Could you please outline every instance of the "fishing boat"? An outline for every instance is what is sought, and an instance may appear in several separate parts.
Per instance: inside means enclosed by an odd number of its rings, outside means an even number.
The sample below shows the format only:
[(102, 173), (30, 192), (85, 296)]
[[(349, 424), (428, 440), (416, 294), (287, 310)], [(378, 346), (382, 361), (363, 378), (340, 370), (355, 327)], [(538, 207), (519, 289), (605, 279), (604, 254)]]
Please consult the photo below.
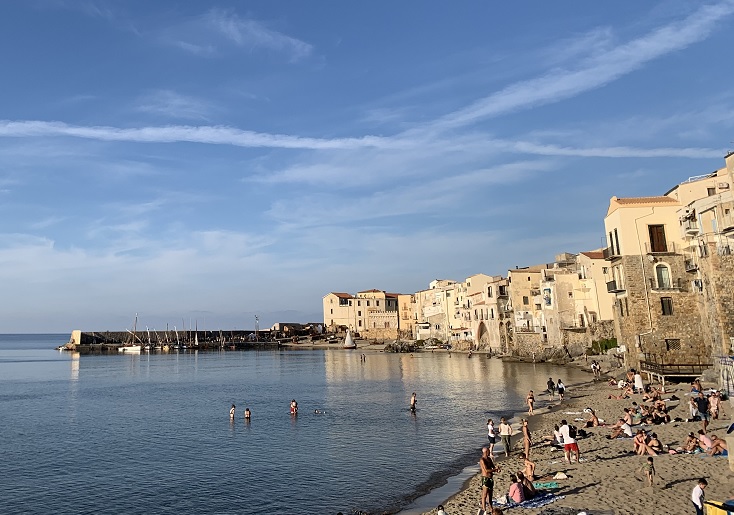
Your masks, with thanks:
[(344, 349), (355, 349), (358, 347), (353, 339), (349, 330), (348, 329), (346, 335), (345, 340), (343, 346)]
[(125, 353), (141, 353), (141, 345), (136, 342), (136, 340), (139, 340), (136, 335), (136, 331), (137, 319), (138, 317), (136, 312), (134, 323), (133, 331), (127, 330), (131, 335), (131, 339), (125, 344), (118, 347), (118, 352)]

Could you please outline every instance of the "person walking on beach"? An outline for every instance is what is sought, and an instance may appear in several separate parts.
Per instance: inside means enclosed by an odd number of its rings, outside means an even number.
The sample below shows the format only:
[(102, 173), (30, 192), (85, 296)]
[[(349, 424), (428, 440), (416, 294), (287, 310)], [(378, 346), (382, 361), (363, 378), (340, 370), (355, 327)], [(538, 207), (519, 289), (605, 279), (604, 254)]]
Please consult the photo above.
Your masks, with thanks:
[(492, 419), (487, 419), (487, 434), (489, 446), (489, 453), (491, 457), (494, 457), (494, 453), (493, 449), (497, 439), (493, 421)]
[(557, 389), (560, 401), (563, 401), (565, 392), (565, 386), (561, 379), (558, 379), (557, 385)]
[(487, 501), (489, 502), (489, 508), (492, 509), (493, 491), (494, 483), (493, 474), (496, 472), (500, 472), (500, 468), (495, 466), (489, 454), (489, 449), (486, 447), (482, 447), (482, 455), (479, 461), (482, 479), (481, 482), (482, 486), (481, 505), (482, 513), (486, 513)]
[(535, 399), (534, 398), (534, 394), (533, 390), (530, 390), (526, 398), (526, 402), (528, 406), (528, 412), (529, 416), (534, 414), (533, 409)]
[(500, 425), (499, 427), (501, 442), (504, 448), (505, 456), (508, 457), (511, 449), (510, 442), (511, 444), (512, 428), (509, 424), (507, 424), (506, 420), (503, 416), (500, 421)]
[(700, 418), (702, 423), (702, 429), (705, 434), (707, 428), (710, 416), (709, 413), (709, 402), (702, 391), (699, 391), (696, 397), (694, 397), (694, 401), (696, 405), (697, 410), (697, 414)]
[(694, 506), (696, 511), (696, 515), (704, 515), (704, 508), (705, 496), (704, 492), (705, 488), (708, 484), (706, 478), (699, 478), (697, 485), (693, 490), (691, 496), (691, 500)]
[(229, 410), (230, 419), (234, 419), (235, 413), (235, 408), (236, 410), (235, 404), (232, 404), (230, 411)]
[(524, 455), (528, 457), (530, 456), (531, 440), (531, 434), (528, 425), (527, 418), (522, 420), (523, 443), (525, 452)]
[(415, 412), (416, 410), (416, 405), (417, 399), (416, 392), (413, 392), (410, 399), (410, 410), (411, 412)]
[(554, 380), (550, 377), (547, 383), (547, 391), (549, 395), (549, 399), (551, 402), (554, 398), (555, 388), (556, 388)]
[(655, 470), (653, 461), (653, 457), (647, 457), (647, 463), (643, 467), (645, 474), (648, 487), (652, 487), (654, 482)]

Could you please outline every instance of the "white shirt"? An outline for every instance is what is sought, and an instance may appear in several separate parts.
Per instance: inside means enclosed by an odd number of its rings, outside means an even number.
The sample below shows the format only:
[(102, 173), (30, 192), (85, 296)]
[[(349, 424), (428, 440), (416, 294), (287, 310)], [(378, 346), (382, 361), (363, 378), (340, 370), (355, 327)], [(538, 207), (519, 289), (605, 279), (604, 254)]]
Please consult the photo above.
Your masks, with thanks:
[(634, 375), (634, 380), (635, 388), (639, 390), (641, 390), (644, 388), (643, 381), (641, 374), (638, 373)]
[(576, 443), (575, 439), (570, 437), (569, 432), (569, 427), (567, 424), (560, 427), (559, 431), (562, 437), (563, 442), (564, 446), (565, 444), (569, 444)]
[(489, 424), (487, 425), (488, 431), (488, 435), (489, 437), (493, 437), (495, 436), (495, 432), (493, 424)]
[(633, 434), (631, 426), (627, 423), (626, 422), (620, 426), (624, 434), (630, 437), (633, 437)]
[(705, 498), (703, 490), (699, 484), (692, 490), (691, 500), (698, 508), (703, 509), (703, 503)]

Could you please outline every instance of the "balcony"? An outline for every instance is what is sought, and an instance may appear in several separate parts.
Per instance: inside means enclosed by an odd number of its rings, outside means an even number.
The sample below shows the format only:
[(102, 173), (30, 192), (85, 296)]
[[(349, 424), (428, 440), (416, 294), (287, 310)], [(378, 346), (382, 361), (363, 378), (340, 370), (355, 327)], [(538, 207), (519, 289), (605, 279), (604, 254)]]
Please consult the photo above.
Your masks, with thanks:
[(685, 268), (686, 272), (694, 272), (698, 270), (698, 264), (692, 259), (685, 259), (684, 264), (685, 262)]
[(617, 259), (621, 257), (618, 250), (616, 250), (611, 247), (606, 247), (608, 248), (603, 249), (603, 256), (605, 260), (612, 260)]
[(690, 237), (695, 236), (700, 234), (700, 230), (697, 219), (687, 219), (682, 222), (681, 227), (684, 237)]
[(661, 245), (652, 246), (649, 242), (645, 242), (645, 253), (653, 255), (665, 255), (676, 254), (677, 250), (676, 246), (674, 242), (668, 243)]
[(665, 282), (662, 284), (658, 284), (654, 278), (649, 278), (650, 289), (653, 291), (665, 292), (676, 291), (683, 291), (687, 282), (681, 278), (676, 278), (669, 282)]
[(606, 283), (607, 287), (607, 292), (610, 293), (621, 293), (627, 290), (621, 286), (622, 285), (618, 286), (616, 280), (613, 280)]

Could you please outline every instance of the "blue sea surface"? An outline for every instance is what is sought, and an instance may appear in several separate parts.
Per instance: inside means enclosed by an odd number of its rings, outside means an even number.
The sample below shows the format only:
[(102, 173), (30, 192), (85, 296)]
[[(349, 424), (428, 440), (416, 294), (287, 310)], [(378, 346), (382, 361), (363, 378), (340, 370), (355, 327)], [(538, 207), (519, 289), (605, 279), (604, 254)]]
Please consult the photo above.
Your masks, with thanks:
[[(478, 355), (436, 353), (390, 354), (364, 350), (280, 350), (81, 355), (52, 349), (68, 340), (68, 335), (0, 335), (0, 458), (3, 478), (0, 482), (0, 513), (63, 513), (333, 514), (361, 510), (371, 513), (393, 513), (467, 465), (476, 462), (486, 439), (486, 420), (523, 410), (527, 390), (542, 391), (549, 376), (571, 384), (588, 379), (584, 372), (542, 364), (505, 363)], [(407, 408), (411, 392), (417, 392), (418, 410), (414, 416)], [(291, 398), (300, 404), (297, 418), (288, 413)], [(238, 407), (234, 422), (228, 418), (232, 402)], [(250, 423), (242, 418), (245, 406), (253, 412)]]

